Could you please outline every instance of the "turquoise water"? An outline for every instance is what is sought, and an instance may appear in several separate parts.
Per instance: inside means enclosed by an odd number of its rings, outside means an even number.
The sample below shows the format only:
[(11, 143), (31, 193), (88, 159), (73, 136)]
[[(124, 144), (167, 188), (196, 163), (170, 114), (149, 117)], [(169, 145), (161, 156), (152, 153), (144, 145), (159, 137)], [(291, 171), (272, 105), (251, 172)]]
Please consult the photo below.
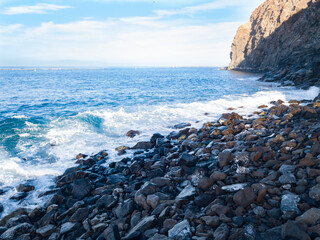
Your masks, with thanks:
[[(35, 70), (0, 70), (0, 186), (10, 189), (20, 182), (28, 180), (33, 181), (39, 191), (48, 187), (52, 182), (52, 177), (61, 173), (66, 168), (74, 165), (74, 156), (80, 152), (88, 154), (105, 149), (110, 153), (110, 161), (119, 160), (114, 148), (120, 145), (132, 146), (136, 141), (148, 139), (155, 132), (166, 134), (173, 130), (172, 126), (181, 122), (189, 122), (198, 128), (206, 121), (214, 120), (229, 107), (238, 108), (239, 113), (246, 114), (252, 112), (257, 106), (271, 101), (280, 99), (287, 100), (293, 98), (298, 99), (315, 97), (319, 91), (316, 87), (306, 91), (289, 88), (280, 88), (275, 85), (256, 81), (259, 76), (229, 71), (221, 71), (216, 68), (121, 68), (99, 69), (51, 69), (39, 68)], [(139, 130), (143, 133), (135, 139), (128, 139), (125, 135), (127, 131), (132, 129)], [(8, 197), (13, 194), (15, 190), (11, 190), (2, 196), (2, 201), (8, 203), (8, 209), (16, 204), (8, 201)], [(31, 196), (23, 202), (27, 205), (36, 204), (37, 200)]]

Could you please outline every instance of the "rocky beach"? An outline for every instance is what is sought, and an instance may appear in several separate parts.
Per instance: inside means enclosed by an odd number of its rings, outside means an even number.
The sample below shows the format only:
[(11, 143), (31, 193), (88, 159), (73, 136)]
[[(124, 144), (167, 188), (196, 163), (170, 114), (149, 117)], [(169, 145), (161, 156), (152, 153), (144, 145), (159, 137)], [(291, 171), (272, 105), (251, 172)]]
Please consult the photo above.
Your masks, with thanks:
[[(141, 142), (130, 148), (123, 146), (118, 148), (119, 156), (126, 151), (134, 151), (134, 156), (105, 166), (109, 154), (104, 151), (91, 156), (80, 154), (74, 160), (78, 166), (66, 170), (64, 174), (56, 178), (56, 186), (41, 195), (51, 195), (43, 206), (32, 209), (20, 208), (0, 220), (0, 239), (105, 239), (109, 240), (130, 239), (174, 239), (178, 240), (196, 239), (200, 240), (211, 239), (317, 239), (320, 235), (320, 212), (319, 208), (320, 194), (320, 128), (319, 124), (320, 110), (320, 101), (301, 102), (293, 100), (286, 105), (280, 100), (272, 103), (272, 107), (260, 106), (252, 117), (244, 118), (231, 110), (221, 116), (218, 121), (205, 123), (201, 129), (190, 128), (187, 124), (176, 124), (177, 130), (166, 136), (154, 134), (149, 141)], [(22, 184), (18, 186), (19, 196), (28, 194), (34, 187)], [(127, 135), (134, 136), (134, 130)]]
[[(67, 240), (79, 239), (88, 240), (140, 240), (239, 240), (279, 240), (303, 240), (320, 239), (320, 96), (312, 100), (279, 100), (265, 103), (249, 115), (241, 114), (241, 107), (230, 108), (217, 119), (207, 122), (198, 130), (189, 123), (176, 123), (174, 131), (167, 135), (154, 133), (149, 141), (139, 141), (133, 146), (120, 146), (115, 149), (121, 160), (115, 162), (106, 149), (91, 155), (80, 153), (73, 159), (75, 166), (67, 169), (63, 174), (55, 178), (55, 186), (40, 194), (38, 198), (47, 198), (46, 202), (35, 208), (19, 208), (0, 219), (0, 240), (58, 239)], [(240, 27), (232, 45), (230, 69), (265, 73), (261, 80), (279, 82), (286, 86), (291, 85), (304, 88), (320, 86), (319, 56), (319, 1), (311, 0), (278, 1), (268, 0), (254, 11), (249, 22)], [(10, 199), (20, 202), (36, 189), (32, 184), (23, 183), (16, 187), (17, 193)], [(127, 134), (127, 138), (134, 139), (143, 132), (139, 129), (132, 129)], [(207, 117), (212, 115), (203, 112)]]

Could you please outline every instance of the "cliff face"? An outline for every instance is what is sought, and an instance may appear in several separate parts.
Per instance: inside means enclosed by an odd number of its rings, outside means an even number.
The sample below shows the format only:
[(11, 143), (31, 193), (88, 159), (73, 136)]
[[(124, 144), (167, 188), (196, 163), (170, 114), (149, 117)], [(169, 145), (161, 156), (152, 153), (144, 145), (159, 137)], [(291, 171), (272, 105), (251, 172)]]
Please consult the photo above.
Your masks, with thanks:
[(310, 85), (319, 85), (320, 71), (320, 0), (267, 0), (255, 10), (252, 15), (249, 22), (239, 27), (232, 45), (230, 69), (265, 72), (266, 71), (273, 71), (273, 79), (285, 82), (289, 80), (294, 82), (298, 85), (302, 85), (306, 82)]

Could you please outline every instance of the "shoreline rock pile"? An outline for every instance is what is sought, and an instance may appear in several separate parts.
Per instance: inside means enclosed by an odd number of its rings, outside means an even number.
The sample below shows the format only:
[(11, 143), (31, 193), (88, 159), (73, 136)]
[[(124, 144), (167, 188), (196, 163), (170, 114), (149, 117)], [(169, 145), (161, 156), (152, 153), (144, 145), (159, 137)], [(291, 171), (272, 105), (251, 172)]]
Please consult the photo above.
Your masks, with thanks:
[(196, 240), (215, 239), (219, 240), (234, 239), (262, 239), (266, 240), (287, 239), (320, 239), (320, 121), (320, 102), (311, 102), (305, 106), (296, 101), (291, 101), (289, 107), (278, 100), (269, 108), (262, 106), (256, 113), (258, 117), (246, 119), (236, 113), (226, 113), (216, 122), (207, 122), (200, 130), (187, 126), (172, 133), (165, 137), (155, 133), (148, 142), (136, 144), (134, 156), (105, 166), (108, 155), (105, 150), (93, 156), (78, 155), (76, 160), (78, 165), (68, 169), (56, 179), (56, 187), (44, 194), (51, 194), (49, 200), (42, 206), (32, 210), (20, 208), (0, 220), (0, 239), (51, 239), (98, 239), (117, 240), (121, 239), (182, 240), (192, 239)]

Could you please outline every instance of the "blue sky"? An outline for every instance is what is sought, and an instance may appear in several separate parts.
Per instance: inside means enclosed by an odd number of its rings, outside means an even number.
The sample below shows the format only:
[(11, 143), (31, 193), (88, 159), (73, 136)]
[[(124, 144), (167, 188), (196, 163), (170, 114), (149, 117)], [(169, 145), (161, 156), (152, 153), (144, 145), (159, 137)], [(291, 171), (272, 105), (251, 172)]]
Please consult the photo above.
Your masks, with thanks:
[(199, 0), (96, 0), (51, 1), (0, 0), (0, 66), (7, 66), (221, 66), (228, 65), (231, 43), (238, 27), (248, 20), (253, 10), (261, 4), (264, 0), (215, 0), (211, 1)]

